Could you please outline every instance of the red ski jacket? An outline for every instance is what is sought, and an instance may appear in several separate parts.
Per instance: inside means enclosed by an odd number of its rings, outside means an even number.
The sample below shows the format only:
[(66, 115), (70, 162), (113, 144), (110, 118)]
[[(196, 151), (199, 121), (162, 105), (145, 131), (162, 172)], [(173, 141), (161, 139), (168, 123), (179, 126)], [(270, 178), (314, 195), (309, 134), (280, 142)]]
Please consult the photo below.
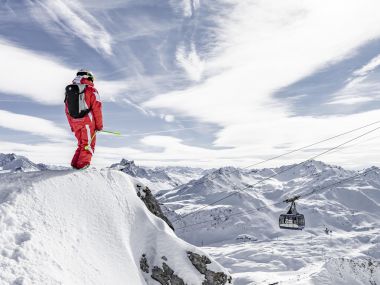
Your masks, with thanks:
[(78, 77), (73, 80), (74, 84), (86, 84), (85, 95), (85, 101), (87, 105), (90, 110), (90, 112), (82, 118), (72, 118), (69, 113), (67, 103), (65, 105), (65, 110), (67, 118), (71, 128), (72, 132), (75, 132), (80, 129), (84, 127), (86, 124), (96, 130), (103, 130), (102, 108), (102, 104), (98, 93), (94, 86), (93, 82), (84, 78)]

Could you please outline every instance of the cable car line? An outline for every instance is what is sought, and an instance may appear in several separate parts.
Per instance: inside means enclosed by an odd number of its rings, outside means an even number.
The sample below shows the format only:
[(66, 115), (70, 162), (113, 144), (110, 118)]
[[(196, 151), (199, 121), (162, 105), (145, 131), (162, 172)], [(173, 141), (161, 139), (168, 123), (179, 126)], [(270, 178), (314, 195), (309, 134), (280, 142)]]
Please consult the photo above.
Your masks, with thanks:
[[(277, 156), (272, 157), (268, 159), (262, 161), (255, 164), (249, 165), (245, 167), (241, 168), (242, 169), (246, 169), (266, 162), (271, 161), (277, 158), (285, 156), (289, 154), (294, 153), (312, 146), (314, 146), (327, 141), (346, 135), (365, 128), (380, 123), (380, 120), (362, 126), (345, 132), (339, 134), (319, 141), (315, 143), (307, 145), (291, 151), (282, 154)], [(214, 174), (214, 177), (210, 176), (209, 181), (211, 181), (217, 178), (217, 174)], [(193, 187), (202, 183), (202, 181), (197, 181), (191, 186)], [(179, 218), (172, 222), (176, 222), (182, 218)], [(231, 173), (235, 172), (239, 172), (236, 170), (231, 172)]]
[(376, 124), (380, 123), (380, 121), (376, 121), (376, 122), (371, 123), (364, 126), (353, 129), (339, 134), (332, 137), (327, 138), (317, 142), (295, 149), (285, 153), (281, 154), (277, 156), (273, 157), (267, 159), (251, 165), (244, 167), (247, 168), (248, 168), (256, 166), (264, 163), (270, 161), (277, 159), (282, 157), (305, 149), (319, 144), (339, 137), (362, 129), (373, 125)]
[(243, 188), (238, 191), (235, 191), (231, 193), (226, 196), (219, 199), (213, 202), (203, 206), (192, 212), (188, 213), (173, 221), (174, 222), (175, 222), (186, 217), (194, 214), (210, 206), (217, 204), (217, 203), (226, 199), (234, 195), (239, 192), (243, 191), (249, 188), (253, 188), (253, 187), (273, 178), (283, 173), (300, 166), (307, 163), (309, 161), (317, 158), (323, 155), (333, 151), (349, 143), (376, 131), (376, 130), (380, 129), (380, 127), (376, 127), (378, 128), (373, 129), (362, 134), (356, 137), (344, 142), (329, 149), (311, 157), (306, 160), (301, 162), (297, 164), (292, 165), (279, 172), (260, 180), (257, 182), (253, 184)]
[[(376, 171), (373, 169), (369, 169), (363, 172), (349, 177), (338, 181), (328, 185), (321, 187), (318, 186), (310, 192), (303, 195), (299, 195), (299, 199), (304, 199), (309, 196), (316, 193), (316, 192), (334, 187), (345, 182), (352, 180), (361, 176), (366, 175), (371, 172)], [(262, 210), (263, 209), (279, 205), (282, 205), (286, 200), (279, 202), (255, 208), (254, 209), (242, 212), (235, 213), (233, 214), (227, 215), (228, 217), (237, 216), (243, 215)], [(192, 224), (186, 225), (176, 229), (184, 229), (193, 226), (215, 221), (214, 219), (212, 220), (208, 220)]]

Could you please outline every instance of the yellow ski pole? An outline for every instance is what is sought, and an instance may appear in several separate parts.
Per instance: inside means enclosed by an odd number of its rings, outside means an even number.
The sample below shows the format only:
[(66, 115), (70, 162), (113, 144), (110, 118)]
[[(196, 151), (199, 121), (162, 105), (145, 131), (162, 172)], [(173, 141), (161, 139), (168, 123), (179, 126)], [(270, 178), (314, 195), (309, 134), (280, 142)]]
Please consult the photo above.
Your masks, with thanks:
[(117, 131), (102, 130), (98, 131), (101, 132), (112, 134), (119, 136), (121, 136), (121, 132)]
[(89, 150), (91, 146), (90, 146), (92, 141), (95, 137), (97, 132), (101, 132), (106, 133), (112, 134), (117, 136), (121, 136), (122, 135), (121, 132), (117, 131), (101, 130), (99, 130), (97, 131), (96, 130), (90, 141), (89, 140), (89, 144), (85, 146), (85, 150)]
[(90, 142), (89, 140), (88, 145), (85, 146), (85, 150), (89, 150), (91, 147), (91, 143), (95, 137), (97, 132), (98, 131), (95, 131), (93, 137), (92, 135)]

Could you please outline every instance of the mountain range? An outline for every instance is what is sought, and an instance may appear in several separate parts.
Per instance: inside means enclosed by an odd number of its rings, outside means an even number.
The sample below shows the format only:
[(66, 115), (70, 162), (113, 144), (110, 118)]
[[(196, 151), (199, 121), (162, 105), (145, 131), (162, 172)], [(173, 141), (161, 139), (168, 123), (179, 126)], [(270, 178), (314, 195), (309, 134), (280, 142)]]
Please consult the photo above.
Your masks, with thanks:
[[(298, 164), (281, 166), (277, 168), (247, 169), (228, 167), (207, 170), (184, 167), (151, 167), (137, 166), (135, 162), (124, 159), (102, 171), (121, 171), (133, 180), (148, 186), (158, 199), (162, 211), (173, 225), (177, 236), (195, 246), (199, 246), (231, 273), (235, 285), (262, 284), (378, 284), (380, 280), (380, 237), (380, 169), (374, 166), (363, 170), (347, 170), (341, 167), (313, 160)], [(282, 201), (298, 195), (302, 197), (296, 201), (298, 211), (305, 215), (306, 225), (304, 231), (292, 231), (280, 229), (278, 225), (279, 214), (287, 212), (289, 204)], [(46, 167), (39, 168), (24, 157), (13, 155), (1, 155), (0, 164), (6, 172), (37, 171), (46, 172)], [(21, 169), (10, 165), (24, 165)]]

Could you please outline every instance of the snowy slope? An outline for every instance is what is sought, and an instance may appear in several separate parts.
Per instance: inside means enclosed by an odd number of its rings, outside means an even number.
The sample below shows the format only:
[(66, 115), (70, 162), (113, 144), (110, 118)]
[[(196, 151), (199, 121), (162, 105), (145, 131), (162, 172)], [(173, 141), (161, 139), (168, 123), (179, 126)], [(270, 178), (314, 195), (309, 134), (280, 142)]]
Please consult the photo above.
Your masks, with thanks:
[[(251, 234), (262, 239), (280, 235), (285, 232), (278, 229), (278, 214), (285, 212), (288, 206), (286, 203), (273, 205), (295, 195), (303, 194), (338, 181), (355, 175), (355, 171), (348, 171), (336, 166), (331, 166), (318, 161), (313, 161), (260, 183), (259, 182), (277, 173), (282, 172), (287, 166), (275, 169), (251, 170), (246, 170), (231, 168), (222, 168), (206, 175), (200, 179), (192, 181), (164, 195), (159, 199), (168, 207), (175, 210), (177, 214), (185, 215), (199, 209), (197, 213), (188, 216), (176, 222), (178, 229), (185, 226), (189, 227), (177, 232), (192, 243), (199, 244), (202, 237), (204, 243), (215, 242), (232, 239), (239, 234)], [(347, 230), (363, 227), (367, 224), (376, 223), (380, 213), (380, 170), (375, 167), (373, 172), (364, 177), (359, 177), (331, 189), (326, 189), (317, 193), (306, 200), (300, 200), (298, 204), (298, 210), (306, 215), (307, 223), (307, 231), (325, 225), (334, 229)], [(229, 195), (231, 196), (211, 206), (201, 209), (203, 207)], [(193, 230), (197, 228), (197, 234), (192, 237)], [(203, 221), (209, 221), (198, 225), (192, 225)], [(264, 206), (259, 212), (254, 210)], [(357, 223), (352, 223), (351, 219), (357, 220)], [(218, 232), (214, 237), (212, 232)]]
[(132, 176), (138, 178), (142, 182), (148, 186), (154, 193), (161, 191), (165, 192), (188, 182), (191, 180), (200, 178), (205, 171), (205, 170), (199, 168), (181, 167), (156, 167), (154, 168), (141, 166), (137, 166), (134, 161), (122, 159), (120, 163), (114, 164), (110, 168), (120, 170)]
[[(164, 203), (168, 211), (175, 211), (169, 216), (174, 225), (179, 236), (196, 245), (207, 245), (206, 250), (222, 264), (232, 272), (237, 285), (278, 283), (282, 284), (376, 284), (369, 281), (374, 279), (379, 284), (378, 265), (376, 261), (380, 256), (380, 169), (371, 167), (372, 172), (365, 176), (358, 177), (334, 187), (322, 190), (298, 202), (297, 209), (306, 217), (306, 228), (303, 232), (282, 230), (278, 226), (278, 216), (288, 208), (286, 203), (277, 203), (298, 194), (303, 194), (357, 174), (355, 171), (347, 171), (340, 167), (326, 164), (316, 161), (312, 161), (258, 184), (258, 182), (284, 170), (290, 166), (272, 169), (248, 170), (232, 168), (222, 168), (206, 175), (197, 181), (192, 181), (160, 197), (160, 201)], [(376, 265), (375, 276), (370, 275), (371, 269), (363, 269), (360, 278), (354, 275), (355, 268), (347, 265), (354, 263), (357, 258), (366, 258)], [(208, 207), (204, 206), (231, 194), (228, 198)], [(241, 235), (251, 237), (251, 241), (237, 238)], [(336, 264), (343, 258), (347, 260), (342, 266)], [(336, 283), (326, 283), (327, 280), (341, 280)], [(192, 215), (180, 218), (196, 210), (200, 210)], [(344, 272), (340, 275), (338, 268), (344, 268)], [(258, 211), (253, 210), (262, 206), (266, 206)], [(325, 233), (326, 228), (332, 232)]]
[(369, 259), (363, 258), (350, 259), (344, 258), (335, 258), (330, 260), (325, 264), (320, 273), (314, 276), (313, 279), (314, 283), (325, 284), (343, 285), (348, 284), (369, 284), (371, 285), (380, 283), (380, 265), (378, 261), (373, 261)]
[[(129, 176), (119, 171), (90, 169), (82, 172), (66, 171), (52, 171), (21, 173), (0, 174), (0, 284), (92, 284), (159, 284), (150, 277), (154, 269), (158, 272), (165, 262), (186, 284), (202, 284), (204, 277), (189, 260), (187, 251), (204, 254), (194, 246), (190, 245), (176, 237), (172, 230), (160, 219), (151, 214), (136, 194), (135, 181)], [(210, 270), (227, 272), (219, 265), (213, 262), (207, 266)], [(140, 268), (143, 255), (145, 256), (144, 264), (149, 266), (144, 274)]]

